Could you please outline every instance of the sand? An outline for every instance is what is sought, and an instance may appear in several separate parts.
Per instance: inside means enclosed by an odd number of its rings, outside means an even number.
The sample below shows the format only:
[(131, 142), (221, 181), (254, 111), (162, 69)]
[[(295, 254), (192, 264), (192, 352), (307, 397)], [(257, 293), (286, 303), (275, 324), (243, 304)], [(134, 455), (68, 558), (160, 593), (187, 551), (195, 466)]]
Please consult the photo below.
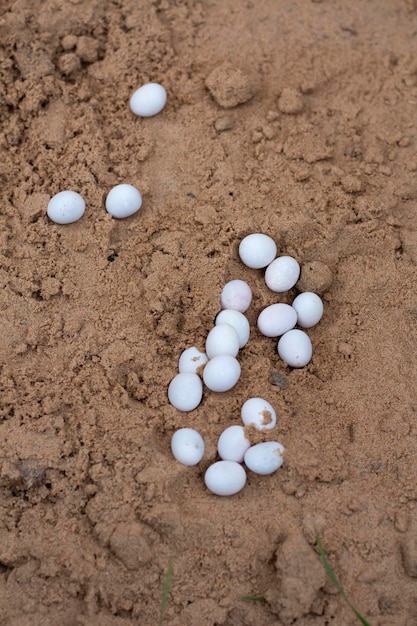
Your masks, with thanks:
[[(265, 0), (253, 1), (107, 0), (3, 0), (0, 10), (1, 279), (0, 412), (0, 623), (9, 626), (147, 626), (158, 624), (165, 577), (171, 562), (173, 571), (163, 626), (349, 626), (357, 620), (327, 577), (317, 551), (316, 531), (347, 594), (373, 626), (411, 626), (417, 623), (416, 341), (417, 337), (417, 5), (415, 0)], [(167, 389), (182, 349), (194, 345), (201, 349), (217, 313), (222, 286), (234, 277), (248, 281), (253, 291), (250, 340), (239, 356), (243, 374), (235, 388), (223, 394), (205, 391), (202, 404), (191, 413), (181, 413), (168, 404)], [(285, 446), (285, 465), (270, 477), (249, 473), (246, 487), (234, 497), (217, 497), (204, 488), (204, 471), (216, 458), (216, 442), (224, 427), (240, 422), (240, 407), (251, 395), (266, 398), (278, 412), (277, 427), (267, 435), (252, 432), (252, 441), (275, 438)], [(290, 303), (301, 290), (316, 290), (324, 300), (324, 317), (309, 333), (314, 349), (312, 361), (303, 369), (290, 369), (278, 357), (275, 340), (260, 336), (255, 323), (261, 308), (278, 301)], [(287, 294), (273, 294), (265, 285), (263, 271), (246, 268), (238, 258), (238, 243), (250, 232), (264, 232), (276, 240), (279, 254), (293, 255), (302, 265), (301, 281)], [(197, 467), (183, 467), (172, 458), (169, 441), (175, 429), (186, 426), (198, 429), (207, 443), (204, 459)], [(51, 222), (45, 212), (50, 197), (65, 188), (80, 192), (87, 202), (86, 214), (79, 222), (62, 227)], [(169, 92), (167, 106), (158, 116), (137, 119), (127, 107), (132, 90), (149, 81), (161, 82)], [(142, 210), (126, 220), (116, 220), (106, 213), (103, 200), (112, 186), (125, 181), (143, 193)], [(262, 596), (262, 601), (243, 600), (248, 595)]]

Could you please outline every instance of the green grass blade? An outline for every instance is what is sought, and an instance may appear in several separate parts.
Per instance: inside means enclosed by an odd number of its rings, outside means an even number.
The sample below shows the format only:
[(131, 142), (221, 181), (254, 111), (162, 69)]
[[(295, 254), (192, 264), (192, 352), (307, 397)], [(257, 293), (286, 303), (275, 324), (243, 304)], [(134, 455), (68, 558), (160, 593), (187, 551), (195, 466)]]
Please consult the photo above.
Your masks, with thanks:
[(169, 559), (168, 567), (164, 579), (162, 593), (162, 597), (160, 613), (159, 626), (162, 626), (168, 605), (169, 595), (170, 590), (171, 586), (173, 571), (173, 564), (172, 559)]
[(351, 602), (344, 591), (344, 590), (334, 572), (328, 560), (319, 535), (317, 531), (315, 531), (316, 540), (317, 548), (325, 570), (328, 576), (338, 591), (341, 596), (351, 609), (354, 613), (360, 622), (365, 626), (372, 626), (361, 614)]

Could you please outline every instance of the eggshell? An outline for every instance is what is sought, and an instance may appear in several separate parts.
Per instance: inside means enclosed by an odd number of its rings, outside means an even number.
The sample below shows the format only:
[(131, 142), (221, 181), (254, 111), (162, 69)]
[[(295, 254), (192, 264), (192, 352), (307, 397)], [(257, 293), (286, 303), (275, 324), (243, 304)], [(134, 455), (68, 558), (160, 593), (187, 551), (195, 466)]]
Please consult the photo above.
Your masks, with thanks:
[(281, 467), (283, 463), (283, 459), (282, 455), (284, 451), (284, 447), (278, 442), (269, 441), (267, 442), (263, 442), (250, 447), (246, 452), (244, 456), (244, 462), (248, 469), (255, 473), (262, 475), (266, 475), (271, 474)]
[(254, 397), (247, 400), (242, 406), (241, 413), (242, 420), (245, 426), (254, 425), (259, 430), (266, 430), (274, 428), (276, 424), (276, 413), (271, 404), (262, 398)]
[(203, 439), (199, 433), (193, 429), (189, 428), (183, 428), (176, 431), (171, 438), (171, 447), (172, 453), (176, 460), (185, 465), (190, 466), (198, 464), (201, 460), (204, 454), (204, 443)]
[(203, 388), (202, 382), (200, 378), (196, 373), (178, 373), (171, 381), (168, 388), (168, 399), (173, 406), (179, 410), (184, 411), (190, 411), (196, 408), (202, 400)]
[(242, 465), (233, 461), (222, 460), (214, 463), (207, 470), (204, 478), (207, 488), (213, 493), (220, 496), (228, 496), (233, 495), (242, 490), (246, 482), (246, 473)]
[(219, 438), (217, 448), (220, 459), (234, 461), (239, 463), (243, 462), (243, 458), (246, 451), (250, 446), (250, 441), (246, 438), (244, 426), (239, 425), (232, 425), (223, 431)]

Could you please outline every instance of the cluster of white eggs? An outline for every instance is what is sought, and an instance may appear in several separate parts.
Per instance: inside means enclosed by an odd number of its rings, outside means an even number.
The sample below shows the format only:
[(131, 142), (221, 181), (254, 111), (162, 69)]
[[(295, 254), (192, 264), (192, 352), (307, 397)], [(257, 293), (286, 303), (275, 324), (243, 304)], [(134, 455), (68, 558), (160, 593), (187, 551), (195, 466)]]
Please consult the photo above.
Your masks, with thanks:
[[(203, 396), (203, 384), (212, 391), (224, 392), (233, 388), (240, 378), (241, 370), (237, 357), (240, 349), (249, 341), (250, 325), (245, 313), (251, 304), (252, 294), (250, 286), (244, 281), (237, 279), (229, 282), (224, 286), (220, 298), (221, 309), (206, 339), (204, 353), (194, 346), (185, 350), (180, 357), (178, 367), (179, 372), (171, 381), (168, 388), (168, 399), (173, 406), (182, 411), (192, 411), (201, 403)], [(218, 495), (233, 495), (242, 489), (246, 482), (246, 473), (241, 463), (253, 472), (264, 475), (271, 474), (282, 465), (284, 448), (279, 442), (267, 441), (251, 446), (245, 427), (252, 425), (259, 430), (275, 428), (276, 414), (272, 406), (262, 398), (251, 398), (244, 403), (241, 414), (243, 425), (232, 425), (225, 429), (218, 440), (217, 449), (220, 460), (210, 465), (205, 474), (205, 483), (209, 490)], [(260, 312), (257, 322), (258, 329), (264, 336), (278, 338), (277, 351), (281, 358), (291, 367), (304, 367), (312, 358), (312, 344), (306, 332), (294, 327), (309, 328), (318, 323), (323, 313), (323, 303), (317, 294), (310, 292), (299, 293), (291, 305), (280, 303), (269, 305)], [(244, 238), (239, 245), (239, 255), (243, 263), (252, 269), (265, 269), (265, 282), (269, 289), (277, 294), (293, 289), (300, 276), (300, 267), (295, 258), (288, 256), (276, 256), (277, 248), (273, 239), (265, 234), (255, 233)], [(175, 432), (171, 441), (172, 453), (177, 460), (186, 465), (197, 465), (204, 456), (204, 441), (200, 434), (191, 428), (182, 428)]]
[[(295, 329), (296, 325), (304, 329), (312, 327), (319, 322), (323, 314), (323, 304), (321, 299), (317, 294), (310, 292), (299, 293), (290, 306), (284, 303), (275, 303), (264, 308), (258, 316), (257, 325), (260, 332), (267, 337), (276, 338), (280, 337), (277, 346), (278, 355), (290, 366), (296, 368), (306, 366), (311, 359), (313, 351), (311, 341), (305, 330)], [(275, 293), (282, 293), (294, 288), (300, 276), (300, 266), (296, 259), (290, 256), (280, 256), (276, 258), (276, 244), (272, 238), (264, 234), (254, 233), (244, 238), (241, 242), (239, 248), (239, 255), (243, 263), (249, 267), (256, 269), (265, 269), (265, 281), (268, 288)]]
[[(84, 215), (86, 207), (85, 200), (77, 191), (65, 190), (54, 195), (48, 203), (47, 214), (52, 221), (58, 224), (69, 224), (77, 221)], [(129, 217), (139, 211), (142, 205), (142, 196), (138, 189), (131, 184), (124, 183), (114, 186), (107, 195), (105, 203), (107, 212), (115, 218), (120, 219)], [(134, 92), (130, 100), (130, 108), (135, 115), (142, 117), (149, 117), (157, 114), (164, 108), (167, 98), (167, 93), (163, 86), (157, 83), (147, 83)]]
[[(204, 477), (205, 484), (212, 493), (223, 496), (229, 496), (239, 492), (246, 483), (247, 475), (242, 463), (251, 471), (260, 475), (267, 475), (271, 474), (280, 468), (283, 462), (284, 447), (278, 441), (267, 441), (251, 445), (246, 428), (252, 426), (261, 431), (274, 428), (276, 424), (276, 413), (270, 403), (261, 398), (250, 398), (242, 405), (241, 416), (242, 423), (229, 426), (221, 434), (217, 443), (217, 452), (220, 459), (209, 466)], [(198, 464), (203, 458), (205, 447), (203, 438), (196, 430), (189, 428), (181, 428), (174, 433), (171, 440), (171, 448), (174, 458), (185, 465), (190, 466)]]

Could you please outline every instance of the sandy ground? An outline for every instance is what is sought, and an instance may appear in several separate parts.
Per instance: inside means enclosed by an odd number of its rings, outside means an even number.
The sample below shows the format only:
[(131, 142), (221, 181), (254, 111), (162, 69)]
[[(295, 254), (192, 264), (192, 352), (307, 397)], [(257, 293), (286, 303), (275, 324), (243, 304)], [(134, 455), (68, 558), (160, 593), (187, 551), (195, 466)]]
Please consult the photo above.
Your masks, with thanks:
[[(374, 626), (412, 626), (417, 624), (416, 340), (417, 336), (417, 5), (415, 0), (242, 0), (117, 0), (3, 0), (0, 7), (1, 224), (0, 469), (0, 624), (10, 626), (148, 626), (158, 624), (164, 576), (171, 558), (174, 572), (164, 626), (349, 626), (357, 621), (325, 575), (314, 540), (317, 528), (332, 565), (353, 602)], [(215, 317), (223, 284), (234, 277), (248, 281), (255, 294), (248, 315), (252, 327), (250, 340), (239, 356), (243, 374), (235, 388), (224, 394), (205, 391), (203, 403), (193, 412), (181, 413), (168, 404), (167, 390), (183, 348), (203, 345)], [(204, 488), (203, 473), (216, 456), (216, 440), (224, 428), (240, 421), (240, 407), (249, 396), (264, 396), (276, 409), (279, 420), (273, 434), (286, 448), (284, 467), (269, 478), (250, 474), (244, 490), (230, 498), (215, 497)], [(321, 292), (326, 310), (321, 323), (309, 331), (315, 351), (309, 366), (298, 370), (286, 367), (276, 353), (276, 342), (259, 334), (255, 323), (261, 308), (276, 301), (291, 302), (299, 289)], [(279, 254), (294, 255), (302, 265), (302, 282), (288, 294), (276, 295), (267, 289), (261, 270), (250, 270), (240, 262), (237, 251), (240, 240), (250, 232), (265, 232), (277, 241)], [(206, 454), (199, 466), (188, 468), (172, 459), (169, 441), (175, 428), (193, 426), (206, 438)], [(81, 192), (88, 206), (84, 217), (75, 224), (60, 227), (47, 219), (46, 208), (51, 196), (65, 188)], [(161, 82), (169, 92), (166, 109), (154, 118), (142, 119), (131, 114), (128, 103), (132, 91), (147, 81)], [(141, 211), (127, 220), (114, 220), (103, 208), (108, 189), (122, 181), (138, 186), (144, 197)], [(247, 594), (264, 596), (264, 603), (241, 600)]]

